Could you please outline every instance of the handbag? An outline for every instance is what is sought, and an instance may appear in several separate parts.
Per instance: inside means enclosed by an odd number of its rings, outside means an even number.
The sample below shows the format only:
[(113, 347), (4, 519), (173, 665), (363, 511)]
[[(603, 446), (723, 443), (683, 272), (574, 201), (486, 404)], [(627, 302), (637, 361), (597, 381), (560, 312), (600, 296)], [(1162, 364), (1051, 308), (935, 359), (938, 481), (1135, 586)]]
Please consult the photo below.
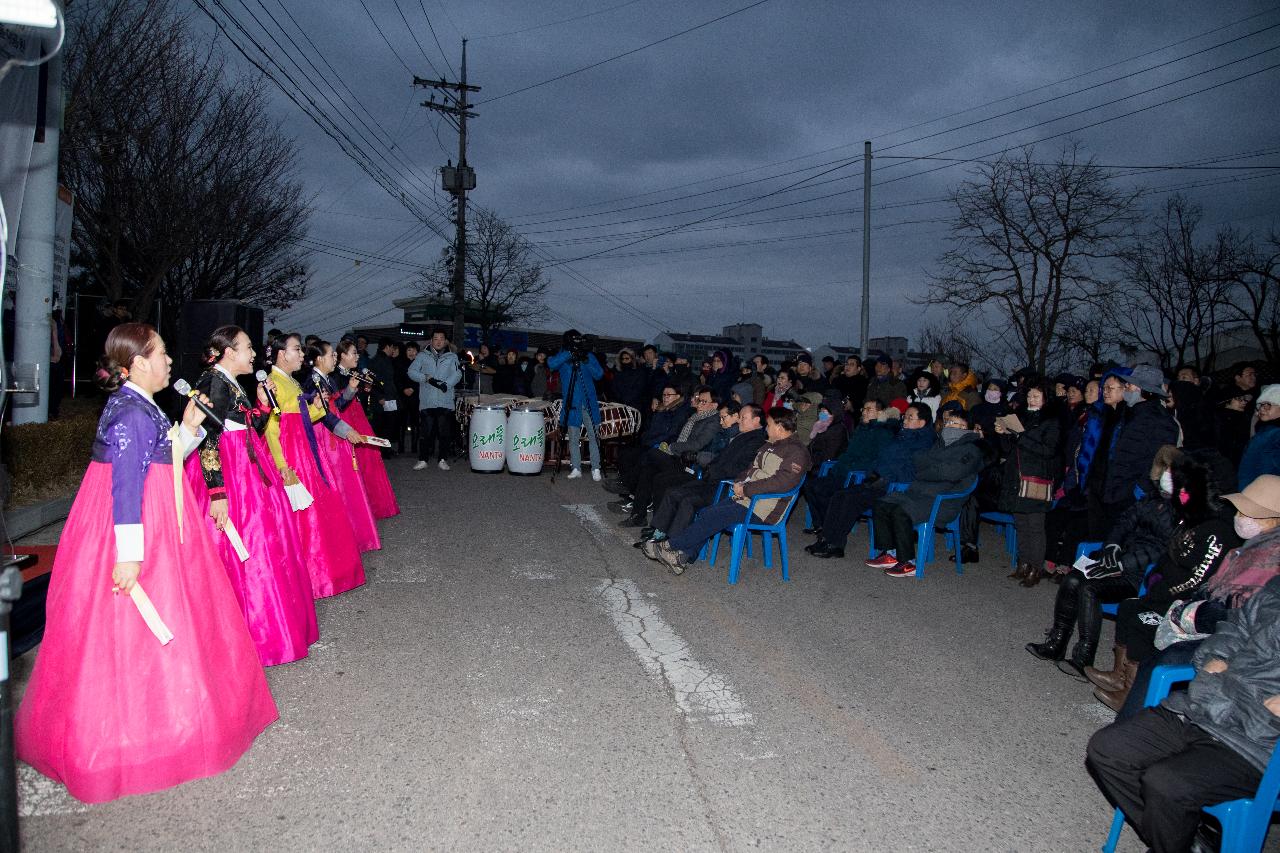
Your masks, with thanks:
[(1025, 499), (1050, 503), (1053, 499), (1053, 480), (1048, 478), (1029, 476), (1022, 473), (1020, 455), (1020, 450), (1017, 454), (1019, 474), (1018, 497)]

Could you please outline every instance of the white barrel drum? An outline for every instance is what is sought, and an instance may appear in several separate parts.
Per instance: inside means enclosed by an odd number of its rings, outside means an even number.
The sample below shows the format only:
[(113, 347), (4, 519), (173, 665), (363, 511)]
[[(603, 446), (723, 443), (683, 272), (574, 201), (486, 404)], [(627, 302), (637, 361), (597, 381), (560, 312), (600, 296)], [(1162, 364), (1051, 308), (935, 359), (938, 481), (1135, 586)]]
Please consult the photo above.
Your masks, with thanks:
[(510, 411), (507, 418), (507, 433), (505, 449), (507, 470), (512, 474), (535, 475), (540, 473), (544, 464), (545, 430), (546, 421), (543, 410), (526, 407), (517, 407)]
[(469, 432), (469, 458), (470, 466), (473, 471), (488, 473), (500, 472), (504, 467), (506, 434), (507, 428), (505, 407), (501, 405), (478, 405), (471, 412)]

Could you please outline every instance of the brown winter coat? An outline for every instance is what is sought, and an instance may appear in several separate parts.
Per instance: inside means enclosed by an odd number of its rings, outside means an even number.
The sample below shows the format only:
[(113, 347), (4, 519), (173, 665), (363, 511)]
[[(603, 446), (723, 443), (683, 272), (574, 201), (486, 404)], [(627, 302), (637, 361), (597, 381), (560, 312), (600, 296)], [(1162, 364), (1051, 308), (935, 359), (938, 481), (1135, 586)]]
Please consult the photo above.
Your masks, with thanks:
[[(811, 466), (810, 456), (805, 444), (794, 434), (776, 442), (766, 442), (760, 449), (742, 480), (744, 497), (734, 500), (745, 507), (749, 506), (752, 497), (761, 494), (785, 493), (796, 487)], [(783, 499), (772, 498), (758, 501), (754, 514), (765, 523), (772, 524), (779, 521), (786, 509), (787, 502)]]

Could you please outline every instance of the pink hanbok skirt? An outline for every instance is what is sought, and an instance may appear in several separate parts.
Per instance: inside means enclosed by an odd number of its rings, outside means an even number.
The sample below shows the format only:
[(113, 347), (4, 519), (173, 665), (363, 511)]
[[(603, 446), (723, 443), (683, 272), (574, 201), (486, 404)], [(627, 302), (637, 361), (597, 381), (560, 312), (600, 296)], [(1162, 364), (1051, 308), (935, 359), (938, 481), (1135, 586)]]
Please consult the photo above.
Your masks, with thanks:
[[(381, 453), (378, 448), (360, 444), (355, 451), (360, 473), (374, 518), (382, 519), (398, 515), (400, 511), (395, 495), (389, 480)], [(348, 406), (346, 410), (338, 412), (340, 418), (363, 435), (375, 435), (373, 429), (358, 401)]]
[(93, 462), (87, 470), (59, 541), (48, 593), (45, 634), (15, 722), (17, 756), (43, 774), (66, 785), (71, 794), (84, 802), (104, 802), (128, 795), (157, 791), (229, 769), (278, 715), (264, 673), (227, 576), (191, 490), (184, 481), (182, 542), (179, 537), (171, 465), (152, 463), (144, 485), (142, 518), (146, 543), (139, 581), (174, 638), (163, 646), (150, 630), (128, 595), (111, 592), (116, 552), (112, 512), (112, 469), (109, 463)]

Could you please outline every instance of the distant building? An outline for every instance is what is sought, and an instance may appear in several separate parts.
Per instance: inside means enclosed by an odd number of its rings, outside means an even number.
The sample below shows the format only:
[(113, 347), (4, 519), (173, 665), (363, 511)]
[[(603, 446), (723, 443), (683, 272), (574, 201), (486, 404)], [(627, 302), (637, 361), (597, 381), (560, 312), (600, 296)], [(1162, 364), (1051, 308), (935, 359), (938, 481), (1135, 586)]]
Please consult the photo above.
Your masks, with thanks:
[(828, 343), (815, 348), (812, 353), (815, 363), (819, 363), (824, 357), (832, 357), (838, 365), (846, 362), (849, 356), (860, 356), (860, 347), (833, 345)]
[[(452, 307), (449, 303), (422, 297), (395, 300), (394, 306), (403, 310), (403, 322), (389, 325), (356, 327), (350, 331), (351, 335), (364, 335), (373, 343), (384, 337), (404, 341), (428, 339), (437, 328), (452, 333)], [(561, 348), (563, 331), (538, 330), (519, 327), (506, 327), (491, 332), (489, 344), (494, 348), (513, 349), (525, 354), (532, 354), (541, 348), (551, 353)], [(606, 336), (597, 336), (596, 352), (612, 360), (622, 348), (630, 348), (638, 354), (644, 342), (635, 339)], [(474, 312), (468, 311), (466, 315), (466, 339), (458, 344), (460, 349), (477, 350), (481, 342), (481, 329), (474, 321)]]
[(720, 335), (703, 335), (690, 333), (664, 332), (655, 337), (654, 343), (660, 351), (676, 354), (689, 358), (691, 362), (708, 358), (715, 350), (725, 350), (742, 362), (758, 354), (764, 355), (774, 364), (786, 359), (790, 359), (807, 350), (794, 340), (781, 340), (764, 337), (761, 324), (743, 323), (723, 327)]
[(868, 340), (868, 353), (887, 356), (892, 359), (905, 362), (908, 358), (908, 339), (904, 337), (876, 337)]

